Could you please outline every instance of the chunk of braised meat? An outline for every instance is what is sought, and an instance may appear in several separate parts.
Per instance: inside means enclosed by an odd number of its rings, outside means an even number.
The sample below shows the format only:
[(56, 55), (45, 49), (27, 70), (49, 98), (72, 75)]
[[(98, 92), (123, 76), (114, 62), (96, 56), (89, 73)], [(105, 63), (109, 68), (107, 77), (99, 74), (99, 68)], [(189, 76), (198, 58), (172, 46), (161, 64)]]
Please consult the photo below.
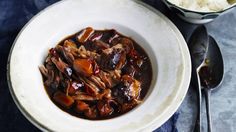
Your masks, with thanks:
[(53, 99), (54, 101), (65, 108), (70, 108), (74, 102), (74, 99), (70, 96), (68, 96), (62, 92), (58, 91), (54, 94)]
[(100, 79), (104, 82), (107, 88), (110, 88), (114, 86), (119, 83), (120, 79), (120, 77), (121, 71), (119, 70), (116, 70), (108, 72), (102, 71), (100, 71), (100, 73), (98, 75)]
[(122, 76), (122, 79), (120, 83), (114, 87), (112, 89), (113, 96), (116, 98), (119, 103), (123, 104), (128, 102), (134, 99), (137, 99), (139, 96), (141, 90), (140, 86), (140, 82), (136, 80), (130, 76), (129, 75), (126, 75)]
[(44, 84), (46, 87), (47, 92), (48, 90), (49, 95), (52, 95), (57, 89), (55, 86), (54, 82), (55, 74), (53, 70), (50, 70), (48, 73), (48, 77), (46, 81), (45, 80)]
[(100, 78), (105, 84), (108, 88), (112, 87), (112, 84), (111, 79), (108, 78), (108, 73), (104, 72), (105, 71), (100, 71), (100, 73), (98, 75)]
[(117, 69), (121, 69), (124, 65), (126, 61), (126, 54), (122, 45), (120, 44), (118, 44), (110, 48), (103, 50), (103, 53), (101, 55), (100, 65), (102, 69), (112, 70)]
[(56, 48), (57, 52), (58, 52), (64, 57), (68, 64), (72, 65), (74, 60), (75, 60), (74, 56), (73, 55), (68, 48), (65, 48), (59, 45), (57, 45)]
[(85, 46), (88, 48), (88, 46), (87, 45), (89, 44), (84, 45), (81, 45), (81, 46), (77, 48), (77, 46), (73, 41), (69, 40), (65, 40), (64, 43), (64, 47), (63, 45), (65, 52), (66, 50), (65, 55), (67, 52), (71, 53), (66, 55), (70, 58), (68, 59), (74, 59), (70, 56), (73, 55), (75, 59), (76, 58), (82, 58), (86, 59), (89, 58), (93, 59), (97, 59), (100, 55), (95, 52), (86, 49)]
[(54, 58), (59, 59), (59, 55), (56, 50), (55, 48), (51, 48), (49, 51), (49, 55), (48, 58), (47, 57), (46, 62), (51, 61), (49, 60), (48, 59), (51, 59), (51, 57), (56, 57)]
[(101, 56), (100, 65), (102, 69), (107, 70), (114, 70), (116, 66), (120, 59), (121, 55), (121, 51), (117, 51), (115, 52), (111, 51), (113, 52), (106, 54), (108, 53), (102, 53)]
[(95, 97), (85, 94), (78, 94), (71, 97), (76, 100), (89, 101), (94, 101), (99, 100), (97, 99), (99, 98)]
[(100, 40), (95, 40), (94, 43), (95, 45), (102, 49), (106, 49), (110, 47), (110, 45)]
[(112, 96), (121, 104), (125, 104), (123, 103), (127, 102), (131, 100), (131, 97), (129, 95), (129, 88), (126, 86), (125, 86), (123, 82), (120, 83), (116, 85), (116, 86), (112, 88)]
[[(87, 52), (99, 53), (98, 54), (102, 53), (102, 50), (105, 49), (102, 45), (99, 45), (99, 43), (94, 42), (97, 41), (97, 40), (93, 41), (89, 41), (85, 43), (87, 44), (81, 45), (82, 46), (87, 50)], [(87, 57), (89, 57), (88, 54)]]
[(116, 45), (115, 45), (110, 48), (105, 49), (104, 48), (103, 53), (107, 54), (107, 55), (112, 53), (114, 51), (119, 52), (125, 49), (123, 48), (122, 44), (118, 44)]
[(130, 64), (134, 66), (136, 69), (137, 71), (139, 69), (147, 58), (140, 55), (138, 53), (136, 50), (130, 50), (132, 51), (128, 54), (127, 55), (128, 59)]
[(109, 89), (104, 89), (102, 93), (98, 95), (98, 97), (100, 100), (104, 99), (108, 100), (112, 99), (111, 90)]
[(59, 72), (58, 71), (54, 71), (54, 79), (52, 83), (51, 82), (50, 87), (52, 91), (52, 92), (58, 89), (61, 79), (59, 75)]
[(129, 89), (129, 93), (128, 95), (134, 99), (137, 99), (139, 96), (141, 89), (141, 83), (139, 81), (128, 75), (123, 75), (122, 78), (122, 82), (124, 82), (124, 83)]
[(67, 64), (60, 59), (61, 58), (55, 59), (57, 58), (53, 57), (51, 59), (53, 63), (54, 63), (58, 70), (68, 76), (71, 76), (72, 74), (72, 69), (67, 65), (69, 64)]
[(105, 99), (108, 100), (112, 99), (111, 92), (111, 90), (110, 89), (106, 89), (104, 90), (100, 93), (94, 96), (88, 95), (88, 93), (86, 92), (78, 92), (73, 96), (71, 97), (75, 100), (90, 101), (94, 101), (101, 100)]
[(90, 80), (98, 87), (101, 89), (105, 89), (106, 87), (105, 83), (98, 77), (93, 75), (88, 79)]
[(75, 110), (79, 113), (84, 113), (84, 115), (88, 118), (92, 119), (97, 117), (97, 112), (95, 107), (90, 108), (90, 106), (86, 103), (82, 101), (76, 101), (76, 103)]
[(39, 65), (39, 69), (42, 74), (45, 78), (49, 78), (49, 76), (48, 72), (49, 72), (44, 65), (40, 66)]
[(103, 35), (100, 40), (101, 40), (106, 43), (109, 43), (110, 44), (113, 39), (118, 35), (117, 31), (113, 29), (109, 30), (105, 31), (107, 32), (103, 32)]
[(44, 84), (47, 88), (48, 93), (51, 95), (56, 91), (58, 87), (60, 82), (60, 78), (57, 71), (54, 69), (53, 70), (51, 69), (47, 70), (49, 69), (45, 68), (45, 66), (40, 66), (39, 68), (41, 73), (42, 73), (45, 79)]
[(96, 60), (100, 59), (101, 56), (99, 56), (101, 55), (95, 52), (87, 51), (87, 58), (88, 58), (92, 60)]
[(122, 44), (122, 45), (124, 48), (126, 52), (127, 53), (128, 53), (132, 50), (134, 49), (134, 42), (130, 39), (129, 38), (116, 36), (116, 37), (112, 39), (111, 44), (113, 46), (118, 44)]
[(126, 52), (127, 53), (128, 53), (132, 50), (134, 50), (133, 41), (131, 39), (123, 37), (124, 38), (120, 38), (119, 43), (121, 43), (123, 46)]
[(66, 51), (73, 55), (74, 56), (78, 56), (78, 51), (76, 43), (71, 40), (65, 40), (63, 46), (65, 50)]
[(104, 100), (99, 100), (97, 104), (97, 107), (99, 111), (100, 116), (104, 117), (107, 116), (111, 115), (112, 114), (114, 110), (110, 105), (108, 101)]
[(84, 45), (81, 45), (78, 50), (79, 53), (78, 54), (80, 58), (88, 58), (88, 52), (85, 48)]
[(49, 54), (46, 59), (45, 63), (45, 67), (49, 72), (49, 70), (53, 70), (57, 69), (53, 63), (51, 59), (52, 56), (53, 58), (53, 56)]
[(85, 90), (88, 95), (95, 96), (98, 94), (99, 94), (100, 90), (94, 83), (86, 78), (80, 78), (80, 79), (84, 84)]
[(88, 59), (75, 59), (75, 61), (73, 63), (73, 67), (77, 73), (78, 73), (84, 76), (88, 77), (92, 75), (93, 74), (93, 70), (92, 61)]
[(120, 80), (121, 76), (121, 70), (114, 70), (112, 71), (108, 71), (111, 77), (117, 80)]
[(123, 74), (130, 75), (131, 77), (135, 77), (134, 76), (136, 72), (136, 68), (134, 68), (134, 66), (130, 64), (127, 64), (123, 67), (122, 72)]
[(99, 63), (100, 63), (101, 68), (104, 69), (113, 70), (116, 66), (117, 61), (116, 63), (114, 60), (114, 58), (116, 58), (120, 57), (119, 54), (108, 54), (102, 53), (101, 55), (101, 59)]

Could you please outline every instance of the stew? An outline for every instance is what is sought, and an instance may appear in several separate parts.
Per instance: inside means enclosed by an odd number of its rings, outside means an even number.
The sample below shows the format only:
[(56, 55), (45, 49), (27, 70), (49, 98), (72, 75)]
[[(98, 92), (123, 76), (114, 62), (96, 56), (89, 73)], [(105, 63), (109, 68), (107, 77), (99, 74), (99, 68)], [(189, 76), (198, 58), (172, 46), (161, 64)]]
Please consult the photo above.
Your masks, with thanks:
[(134, 40), (119, 33), (115, 29), (107, 30), (95, 30), (91, 27), (87, 27), (79, 32), (64, 39), (55, 47), (50, 49), (43, 65), (38, 68), (42, 74), (45, 88), (51, 100), (60, 108), (70, 114), (81, 118), (93, 120), (107, 119), (119, 116), (129, 111), (141, 103), (150, 86), (152, 78), (152, 69), (150, 60), (148, 56), (145, 52)]

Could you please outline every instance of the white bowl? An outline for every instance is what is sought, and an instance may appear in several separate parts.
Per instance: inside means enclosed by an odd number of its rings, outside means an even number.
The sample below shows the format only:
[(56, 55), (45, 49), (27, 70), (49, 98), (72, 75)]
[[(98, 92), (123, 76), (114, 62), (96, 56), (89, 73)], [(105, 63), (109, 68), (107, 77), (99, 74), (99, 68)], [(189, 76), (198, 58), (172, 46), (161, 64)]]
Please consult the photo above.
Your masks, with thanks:
[(176, 13), (180, 18), (187, 22), (195, 24), (203, 24), (208, 23), (212, 21), (219, 16), (225, 13), (231, 9), (235, 7), (236, 7), (236, 3), (235, 3), (228, 7), (223, 10), (217, 11), (198, 11), (192, 10), (182, 7), (178, 5), (176, 5), (169, 0), (162, 0), (172, 12)]
[[(177, 28), (165, 17), (159, 12), (149, 6), (138, 1), (128, 0), (65, 0), (57, 3), (47, 8), (34, 17), (21, 31), (15, 41), (9, 57), (8, 68), (8, 82), (12, 96), (18, 107), (25, 116), (29, 120), (35, 125), (42, 130), (53, 131), (64, 131), (68, 132), (77, 131), (99, 131), (103, 132), (108, 131), (142, 131), (153, 130), (161, 125), (170, 118), (180, 105), (186, 94), (189, 85), (191, 73), (191, 64), (189, 52), (186, 43)], [(90, 26), (96, 29), (109, 29), (113, 28), (123, 34), (131, 37), (139, 43), (145, 50), (148, 54), (151, 60), (153, 71), (153, 78), (150, 90), (145, 98), (143, 103), (128, 113), (112, 119), (95, 121), (82, 119), (72, 116), (58, 108), (49, 98), (44, 88), (42, 78), (38, 68), (43, 62), (49, 49), (57, 44), (61, 40), (67, 36), (76, 32), (87, 26)]]

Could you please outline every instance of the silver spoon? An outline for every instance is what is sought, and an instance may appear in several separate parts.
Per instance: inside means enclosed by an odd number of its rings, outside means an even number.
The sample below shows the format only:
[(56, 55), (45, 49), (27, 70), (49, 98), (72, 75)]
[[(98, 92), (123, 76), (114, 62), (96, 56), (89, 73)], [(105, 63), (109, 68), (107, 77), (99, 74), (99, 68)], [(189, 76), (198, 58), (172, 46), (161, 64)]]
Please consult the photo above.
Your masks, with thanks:
[(218, 87), (221, 83), (223, 78), (224, 72), (224, 65), (222, 55), (220, 50), (216, 42), (213, 37), (209, 36), (209, 45), (205, 62), (203, 66), (201, 68), (199, 72), (199, 74), (201, 82), (202, 87), (204, 91), (206, 102), (207, 118), (208, 128), (208, 132), (211, 132), (212, 130), (211, 116), (210, 107), (210, 95), (211, 91)]
[(194, 129), (194, 132), (200, 132), (201, 130), (201, 99), (202, 101), (201, 94), (201, 88), (200, 79), (198, 73), (198, 72), (206, 57), (206, 53), (208, 49), (208, 45), (209, 41), (208, 35), (205, 27), (203, 25), (196, 28), (196, 29), (191, 36), (188, 43), (189, 49), (191, 55), (192, 65), (192, 75), (191, 86), (196, 90), (197, 96), (197, 116)]

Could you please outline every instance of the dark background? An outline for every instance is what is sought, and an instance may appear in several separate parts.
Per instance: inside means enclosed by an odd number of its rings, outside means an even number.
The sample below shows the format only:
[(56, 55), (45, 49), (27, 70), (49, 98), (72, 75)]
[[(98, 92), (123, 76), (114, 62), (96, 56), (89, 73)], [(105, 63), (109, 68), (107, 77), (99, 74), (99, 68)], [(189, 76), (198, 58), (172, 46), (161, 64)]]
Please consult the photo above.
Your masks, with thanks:
[[(0, 97), (0, 131), (40, 131), (35, 127), (24, 117), (18, 109), (13, 100), (9, 92), (6, 76), (6, 67), (8, 55), (12, 44), (16, 36), (23, 26), (36, 14), (41, 10), (50, 5), (58, 1), (56, 0), (0, 0)], [(185, 39), (188, 39), (192, 31), (196, 26), (182, 21), (176, 15), (171, 13), (163, 3), (159, 0), (145, 0), (145, 2), (159, 10), (174, 22), (179, 29), (183, 35)], [(169, 121), (156, 131), (161, 132), (165, 132), (176, 131), (175, 125), (176, 119), (179, 117), (177, 112)]]

